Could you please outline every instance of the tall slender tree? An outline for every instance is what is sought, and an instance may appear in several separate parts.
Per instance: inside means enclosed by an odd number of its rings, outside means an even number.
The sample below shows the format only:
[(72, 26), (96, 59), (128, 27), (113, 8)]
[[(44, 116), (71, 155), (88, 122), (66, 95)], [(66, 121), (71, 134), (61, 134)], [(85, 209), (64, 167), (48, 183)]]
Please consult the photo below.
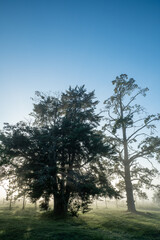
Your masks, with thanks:
[[(142, 189), (144, 185), (148, 186), (152, 186), (152, 180), (155, 175), (157, 171), (153, 166), (151, 160), (154, 156), (154, 153), (158, 152), (159, 144), (159, 138), (152, 135), (155, 128), (154, 122), (160, 120), (160, 114), (154, 115), (146, 115), (144, 108), (137, 104), (137, 99), (139, 95), (146, 96), (147, 88), (142, 89), (138, 86), (133, 78), (128, 79), (128, 77), (126, 74), (122, 74), (111, 83), (115, 86), (114, 90), (114, 94), (104, 102), (107, 114), (106, 123), (104, 129), (111, 135), (107, 138), (110, 143), (116, 147), (117, 155), (113, 158), (114, 170), (120, 177), (119, 187), (124, 190), (125, 188), (127, 200), (128, 211), (132, 212), (136, 212), (135, 204), (134, 199), (134, 190), (137, 191), (140, 196), (146, 196)], [(144, 159), (150, 162), (152, 167), (151, 168), (143, 167), (139, 162)]]

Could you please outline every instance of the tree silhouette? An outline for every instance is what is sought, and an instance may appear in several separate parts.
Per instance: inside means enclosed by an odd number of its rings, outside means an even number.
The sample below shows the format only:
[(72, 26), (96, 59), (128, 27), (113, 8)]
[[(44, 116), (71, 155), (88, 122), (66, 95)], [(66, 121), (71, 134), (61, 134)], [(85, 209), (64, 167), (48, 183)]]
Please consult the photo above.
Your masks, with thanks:
[[(146, 197), (145, 193), (142, 190), (143, 185), (150, 187), (152, 186), (152, 180), (155, 175), (157, 171), (153, 166), (151, 160), (154, 156), (154, 153), (158, 153), (159, 149), (159, 138), (152, 135), (155, 128), (154, 122), (160, 120), (160, 114), (154, 115), (150, 115), (144, 116), (145, 112), (144, 108), (139, 105), (140, 104), (135, 103), (139, 95), (146, 96), (146, 92), (148, 91), (148, 88), (141, 89), (135, 82), (133, 78), (128, 79), (128, 77), (126, 74), (122, 74), (111, 83), (115, 86), (114, 90), (114, 94), (104, 102), (107, 114), (106, 123), (104, 128), (110, 135), (107, 139), (112, 145), (116, 147), (116, 157), (112, 158), (114, 167), (114, 171), (119, 175), (120, 179), (118, 186), (121, 191), (125, 189), (126, 193), (127, 201), (128, 211), (132, 212), (136, 212), (133, 193), (134, 189), (141, 196)], [(152, 166), (152, 168), (143, 167), (139, 162), (140, 159), (144, 159), (150, 162)]]
[(60, 98), (49, 96), (39, 92), (36, 92), (37, 100), (34, 104), (34, 108), (31, 115), (34, 117), (34, 126), (31, 126), (26, 123), (21, 122), (13, 126), (6, 125), (0, 138), (3, 144), (5, 150), (5, 154), (10, 157), (10, 163), (15, 165), (17, 174), (19, 179), (27, 184), (28, 188), (27, 192), (33, 202), (41, 198), (44, 200), (41, 204), (41, 208), (48, 209), (50, 196), (54, 196), (54, 214), (59, 215), (66, 215), (68, 210), (76, 215), (79, 210), (83, 212), (88, 211), (88, 205), (94, 196), (113, 196), (118, 197), (118, 193), (114, 190), (109, 181), (107, 181), (106, 168), (104, 157), (112, 155), (113, 150), (108, 145), (104, 143), (104, 137), (101, 132), (96, 130), (101, 118), (95, 112), (96, 106), (99, 102), (95, 100), (94, 92), (87, 93), (83, 85), (82, 87), (69, 88), (66, 92), (61, 94)]

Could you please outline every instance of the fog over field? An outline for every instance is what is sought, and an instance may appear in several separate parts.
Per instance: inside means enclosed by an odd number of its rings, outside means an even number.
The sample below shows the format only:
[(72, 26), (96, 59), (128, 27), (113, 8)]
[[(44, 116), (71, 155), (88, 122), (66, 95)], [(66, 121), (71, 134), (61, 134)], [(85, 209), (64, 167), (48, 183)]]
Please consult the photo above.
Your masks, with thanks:
[(146, 240), (160, 240), (160, 103), (160, 0), (45, 0), (0, 0), (0, 107), (0, 239), (5, 240)]

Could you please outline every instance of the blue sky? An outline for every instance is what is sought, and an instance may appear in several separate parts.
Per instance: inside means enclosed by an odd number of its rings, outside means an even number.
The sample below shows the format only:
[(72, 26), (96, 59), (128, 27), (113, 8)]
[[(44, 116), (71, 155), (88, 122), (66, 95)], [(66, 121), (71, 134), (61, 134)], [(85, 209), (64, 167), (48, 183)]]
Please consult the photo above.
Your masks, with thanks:
[(160, 112), (160, 0), (13, 0), (0, 0), (0, 111), (0, 128), (2, 128), (4, 122), (15, 123), (26, 118), (32, 109), (32, 102), (30, 97), (33, 97), (36, 90), (47, 92), (63, 91), (71, 85), (72, 86), (85, 84), (88, 90), (95, 90), (97, 98), (102, 102), (111, 95), (113, 90), (111, 82), (118, 75), (125, 73), (134, 78), (141, 87), (149, 87), (148, 97), (140, 102), (151, 112)]

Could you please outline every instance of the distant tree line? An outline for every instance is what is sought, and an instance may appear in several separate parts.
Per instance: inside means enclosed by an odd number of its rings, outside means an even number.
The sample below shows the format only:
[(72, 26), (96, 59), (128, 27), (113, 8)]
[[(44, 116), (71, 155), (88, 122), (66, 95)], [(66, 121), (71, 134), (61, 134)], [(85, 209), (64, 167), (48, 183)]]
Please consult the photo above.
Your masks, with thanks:
[[(87, 92), (84, 86), (72, 88), (72, 87), (57, 96), (48, 95), (37, 91), (33, 106), (33, 110), (31, 114), (33, 122), (19, 122), (13, 126), (5, 122), (3, 129), (0, 134), (0, 162), (1, 180), (8, 179), (9, 183), (8, 196), (12, 196), (14, 192), (18, 190), (18, 197), (29, 197), (34, 204), (37, 200), (42, 199), (40, 207), (48, 211), (50, 198), (54, 198), (54, 215), (63, 216), (69, 212), (73, 215), (77, 215), (79, 211), (85, 212), (89, 210), (89, 206), (96, 197), (110, 197), (121, 198), (126, 193), (128, 211), (136, 213), (134, 193), (141, 197), (147, 197), (145, 192), (141, 189), (145, 186), (146, 188), (157, 187), (151, 183), (158, 171), (153, 165), (152, 159), (157, 159), (160, 163), (160, 138), (156, 136), (154, 131), (156, 127), (154, 123), (160, 120), (160, 114), (152, 115), (146, 115), (143, 108), (137, 102), (137, 97), (141, 95), (145, 96), (148, 89), (140, 89), (133, 78), (128, 79), (127, 74), (122, 74), (112, 82), (115, 87), (113, 95), (104, 102), (105, 107), (103, 112), (97, 114), (97, 108), (98, 102), (95, 97), (95, 91)], [(140, 164), (145, 159), (151, 163), (151, 168), (147, 168)], [(118, 178), (118, 183), (114, 187), (112, 180)]]

